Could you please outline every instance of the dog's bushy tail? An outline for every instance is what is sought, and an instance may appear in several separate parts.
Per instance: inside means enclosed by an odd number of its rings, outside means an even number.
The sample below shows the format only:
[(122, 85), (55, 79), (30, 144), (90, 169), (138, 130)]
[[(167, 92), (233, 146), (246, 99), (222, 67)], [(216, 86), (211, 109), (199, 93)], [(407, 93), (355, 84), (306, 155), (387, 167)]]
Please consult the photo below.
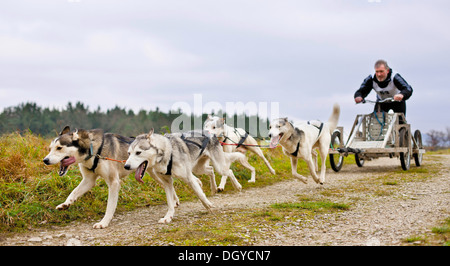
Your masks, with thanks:
[(340, 108), (339, 104), (335, 103), (333, 106), (333, 111), (331, 115), (328, 120), (329, 130), (330, 130), (330, 134), (334, 133), (333, 132), (336, 128), (339, 120), (340, 112)]

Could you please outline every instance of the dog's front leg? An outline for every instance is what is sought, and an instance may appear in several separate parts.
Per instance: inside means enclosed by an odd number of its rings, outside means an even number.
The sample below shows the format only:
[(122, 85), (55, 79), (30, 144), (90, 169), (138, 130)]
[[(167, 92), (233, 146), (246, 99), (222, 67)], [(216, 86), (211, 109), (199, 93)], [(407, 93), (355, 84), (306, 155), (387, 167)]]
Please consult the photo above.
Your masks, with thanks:
[(117, 177), (112, 178), (112, 180), (109, 179), (105, 179), (105, 180), (109, 187), (108, 196), (108, 201), (105, 215), (102, 220), (98, 223), (94, 224), (93, 228), (96, 229), (102, 229), (107, 227), (112, 219), (115, 212), (117, 206), (118, 198), (120, 187), (120, 183), (119, 176), (115, 176)]
[(71, 204), (72, 204), (79, 198), (83, 195), (93, 187), (95, 186), (95, 183), (97, 176), (93, 173), (87, 171), (80, 166), (80, 168), (83, 178), (79, 185), (72, 191), (64, 203), (61, 204), (56, 207), (57, 210), (64, 210), (69, 208)]
[[(155, 170), (153, 168), (151, 171), (147, 171), (152, 178), (160, 185), (165, 189), (165, 182), (163, 181), (165, 177), (163, 176), (159, 176)], [(175, 208), (177, 208), (180, 204), (179, 198), (177, 196), (175, 192), (174, 191), (173, 199), (175, 203)]]
[(176, 193), (173, 184), (173, 180), (171, 176), (167, 176), (169, 177), (160, 177), (163, 182), (163, 186), (166, 194), (166, 198), (168, 206), (168, 210), (165, 216), (158, 221), (158, 223), (170, 223), (172, 220), (174, 216), (175, 211), (176, 199), (175, 201)]
[(307, 182), (307, 178), (306, 178), (301, 175), (297, 173), (297, 168), (298, 158), (296, 157), (292, 157), (292, 156), (290, 157), (291, 161), (291, 169), (293, 176), (297, 178), (301, 181), (306, 184)]

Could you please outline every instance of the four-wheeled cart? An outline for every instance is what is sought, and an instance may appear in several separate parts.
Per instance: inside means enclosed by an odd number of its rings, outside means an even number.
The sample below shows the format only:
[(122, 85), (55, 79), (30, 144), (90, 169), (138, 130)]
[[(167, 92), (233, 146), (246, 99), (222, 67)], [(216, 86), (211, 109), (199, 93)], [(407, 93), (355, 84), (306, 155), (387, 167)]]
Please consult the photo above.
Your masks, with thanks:
[[(411, 158), (414, 158), (416, 166), (421, 166), (423, 155), (426, 149), (423, 149), (421, 132), (417, 129), (412, 135), (411, 126), (406, 121), (404, 114), (399, 113), (374, 112), (370, 114), (364, 114), (357, 115), (355, 120), (347, 142), (343, 141), (343, 127), (338, 127), (333, 133), (331, 139), (331, 145), (329, 155), (332, 169), (337, 172), (341, 169), (344, 161), (343, 158), (349, 154), (354, 154), (356, 163), (359, 167), (363, 166), (365, 161), (381, 157), (391, 157), (389, 158), (399, 157), (402, 169), (407, 171), (410, 167)], [(382, 102), (391, 101), (393, 99), (387, 99)], [(370, 101), (377, 104), (382, 101), (374, 102)]]

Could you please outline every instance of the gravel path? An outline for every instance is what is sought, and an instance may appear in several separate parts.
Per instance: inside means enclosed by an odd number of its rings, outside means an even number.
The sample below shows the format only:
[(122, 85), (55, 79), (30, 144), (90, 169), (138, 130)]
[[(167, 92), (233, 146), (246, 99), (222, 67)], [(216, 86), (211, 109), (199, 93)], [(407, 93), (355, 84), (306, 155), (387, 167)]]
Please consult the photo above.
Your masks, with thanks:
[[(331, 169), (327, 169), (326, 184), (322, 186), (316, 185), (310, 177), (307, 185), (295, 180), (280, 182), (267, 187), (247, 189), (243, 191), (217, 195), (210, 198), (214, 205), (214, 212), (220, 214), (235, 209), (253, 209), (264, 208), (276, 202), (298, 201), (299, 197), (317, 197), (330, 190), (329, 199), (340, 202), (351, 202), (351, 208), (347, 211), (322, 214), (305, 226), (300, 227), (294, 223), (286, 223), (271, 229), (271, 233), (256, 240), (251, 244), (262, 245), (401, 245), (404, 239), (410, 236), (431, 234), (431, 228), (437, 225), (450, 215), (450, 155), (436, 155), (424, 157), (426, 164), (439, 164), (440, 171), (424, 181), (401, 182), (385, 195), (374, 196), (356, 188), (367, 183), (373, 184), (373, 178), (384, 175), (387, 170), (398, 169), (399, 160), (385, 158), (367, 162), (363, 168), (359, 168), (355, 165), (345, 165), (340, 173), (334, 173)], [(100, 230), (91, 228), (94, 222), (74, 222), (68, 226), (51, 229), (39, 228), (32, 232), (12, 235), (5, 239), (0, 240), (1, 245), (133, 245), (133, 238), (144, 236), (150, 238), (168, 225), (161, 225), (156, 222), (166, 213), (166, 205), (144, 207), (134, 211), (117, 214), (108, 228)], [(187, 220), (193, 221), (201, 219), (200, 215), (206, 211), (199, 201), (183, 202), (176, 211), (174, 223)]]

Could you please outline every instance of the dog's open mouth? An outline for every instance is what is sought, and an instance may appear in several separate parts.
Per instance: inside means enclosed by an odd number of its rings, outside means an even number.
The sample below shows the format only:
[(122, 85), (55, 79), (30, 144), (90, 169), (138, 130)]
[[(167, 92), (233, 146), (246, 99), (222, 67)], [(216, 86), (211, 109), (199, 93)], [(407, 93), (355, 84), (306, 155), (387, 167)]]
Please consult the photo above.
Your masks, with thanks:
[(66, 174), (70, 165), (74, 163), (75, 163), (76, 160), (75, 157), (71, 156), (73, 157), (66, 156), (62, 161), (61, 159), (60, 165), (60, 169), (58, 173), (60, 177)]
[(279, 142), (283, 135), (283, 133), (278, 134), (280, 135), (274, 136), (271, 138), (270, 146), (269, 144), (270, 148), (276, 148)]
[(140, 164), (138, 168), (136, 169), (135, 176), (136, 181), (141, 182), (139, 183), (144, 183), (144, 181), (142, 179), (145, 174), (148, 165), (148, 161), (144, 161), (144, 162)]

